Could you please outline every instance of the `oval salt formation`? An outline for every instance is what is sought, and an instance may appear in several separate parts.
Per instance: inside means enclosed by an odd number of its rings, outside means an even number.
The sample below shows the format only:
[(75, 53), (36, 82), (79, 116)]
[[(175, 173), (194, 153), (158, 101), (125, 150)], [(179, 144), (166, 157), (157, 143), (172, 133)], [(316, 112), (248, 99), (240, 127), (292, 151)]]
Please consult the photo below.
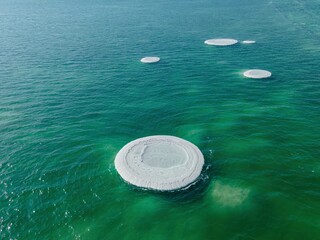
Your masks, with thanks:
[(241, 42), (244, 44), (253, 44), (257, 42), (253, 40), (252, 40), (245, 40)]
[(237, 43), (238, 43), (238, 41), (234, 39), (210, 39), (205, 41), (205, 44), (219, 46), (228, 46), (233, 45)]
[(127, 182), (136, 186), (151, 189), (163, 191), (176, 190), (187, 186), (196, 180), (201, 173), (204, 162), (204, 158), (200, 150), (193, 144), (180, 138), (172, 136), (153, 136), (141, 138), (130, 142), (121, 149), (116, 156), (115, 161), (115, 168), (123, 179)]
[(142, 63), (155, 63), (160, 61), (160, 58), (158, 57), (145, 57), (140, 60)]
[(243, 73), (244, 76), (250, 78), (259, 79), (263, 78), (267, 78), (271, 77), (272, 73), (268, 71), (264, 70), (256, 69), (251, 69), (253, 70), (249, 70)]

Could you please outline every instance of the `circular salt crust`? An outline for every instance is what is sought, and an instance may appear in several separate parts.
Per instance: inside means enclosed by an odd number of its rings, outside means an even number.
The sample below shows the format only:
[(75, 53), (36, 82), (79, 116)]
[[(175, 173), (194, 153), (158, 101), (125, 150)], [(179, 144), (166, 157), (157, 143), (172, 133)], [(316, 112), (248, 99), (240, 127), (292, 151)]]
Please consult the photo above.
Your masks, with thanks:
[(187, 186), (196, 180), (201, 173), (204, 162), (204, 158), (200, 150), (193, 144), (180, 138), (172, 136), (151, 136), (138, 139), (130, 142), (121, 149), (116, 156), (115, 161), (115, 168), (123, 179), (129, 183), (140, 187), (163, 191), (176, 190)]
[(263, 78), (267, 78), (271, 77), (272, 73), (268, 71), (264, 70), (257, 69), (254, 69), (246, 71), (242, 74), (245, 76), (245, 77), (259, 79)]
[(252, 40), (245, 40), (241, 42), (244, 44), (253, 44), (257, 42), (253, 40)]
[(158, 57), (145, 57), (140, 60), (142, 63), (156, 63), (160, 61), (160, 58)]
[(238, 41), (234, 39), (210, 39), (205, 41), (205, 44), (219, 46), (228, 46), (233, 45), (237, 43), (238, 43)]

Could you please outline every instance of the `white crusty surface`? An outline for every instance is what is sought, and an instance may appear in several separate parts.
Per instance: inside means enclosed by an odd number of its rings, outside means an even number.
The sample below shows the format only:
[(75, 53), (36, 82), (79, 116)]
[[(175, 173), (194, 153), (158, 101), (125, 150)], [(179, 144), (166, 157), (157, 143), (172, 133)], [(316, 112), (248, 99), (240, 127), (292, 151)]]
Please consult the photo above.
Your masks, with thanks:
[(204, 162), (204, 158), (200, 150), (193, 144), (183, 139), (172, 136), (159, 135), (141, 138), (128, 143), (118, 153), (115, 159), (115, 165), (116, 169), (122, 178), (129, 183), (140, 187), (163, 191), (176, 190), (187, 186), (196, 180), (201, 173)]
[(241, 42), (244, 44), (253, 44), (257, 42), (253, 40), (252, 40), (245, 40)]
[(233, 45), (238, 43), (238, 40), (232, 39), (210, 39), (205, 41), (205, 44), (219, 46), (228, 46)]
[(271, 77), (272, 73), (268, 71), (264, 70), (256, 69), (250, 69), (252, 70), (245, 71), (243, 74), (245, 77), (259, 79), (263, 78), (267, 78)]
[(142, 63), (155, 63), (160, 61), (160, 58), (158, 57), (145, 57), (140, 60)]

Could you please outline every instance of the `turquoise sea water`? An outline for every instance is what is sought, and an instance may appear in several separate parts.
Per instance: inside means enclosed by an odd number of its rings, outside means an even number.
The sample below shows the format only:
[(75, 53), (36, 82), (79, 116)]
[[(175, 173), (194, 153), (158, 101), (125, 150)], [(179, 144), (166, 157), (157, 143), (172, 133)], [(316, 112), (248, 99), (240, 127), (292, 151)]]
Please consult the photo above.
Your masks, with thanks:
[[(0, 0), (0, 239), (74, 239), (159, 240), (248, 239), (267, 240), (272, 239), (309, 240), (320, 239), (320, 99), (320, 0), (281, 0), (265, 1), (244, 0), (154, 1), (130, 0), (53, 1), (19, 0)], [(174, 135), (188, 140), (197, 145), (204, 154), (206, 165), (198, 183), (188, 190), (174, 193), (158, 193), (138, 189), (124, 183), (115, 170), (113, 162), (116, 154), (124, 144), (137, 138), (157, 134)], [(257, 40), (256, 44), (218, 48), (204, 45), (203, 40), (221, 37)], [(273, 72), (273, 78), (266, 80), (255, 80), (244, 78), (242, 72), (251, 68), (262, 68)], [(152, 66), (139, 63), (140, 58), (151, 55), (161, 56), (161, 62)]]

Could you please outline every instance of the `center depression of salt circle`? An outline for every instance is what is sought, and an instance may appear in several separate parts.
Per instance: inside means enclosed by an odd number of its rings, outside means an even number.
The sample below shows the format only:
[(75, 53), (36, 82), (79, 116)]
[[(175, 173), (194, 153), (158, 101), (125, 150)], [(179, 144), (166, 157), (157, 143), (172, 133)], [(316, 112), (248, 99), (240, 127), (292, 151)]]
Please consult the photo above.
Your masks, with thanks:
[(237, 41), (239, 40), (231, 39), (208, 39), (210, 40), (206, 40), (204, 43), (209, 45), (222, 46), (228, 46), (233, 45), (239, 42)]
[(140, 187), (163, 191), (174, 190), (185, 187), (196, 180), (201, 173), (204, 162), (204, 158), (200, 150), (193, 144), (180, 138), (172, 136), (152, 136), (148, 137), (142, 138), (133, 141), (124, 146), (118, 153), (115, 159), (115, 165), (116, 169), (122, 178), (129, 183)]

